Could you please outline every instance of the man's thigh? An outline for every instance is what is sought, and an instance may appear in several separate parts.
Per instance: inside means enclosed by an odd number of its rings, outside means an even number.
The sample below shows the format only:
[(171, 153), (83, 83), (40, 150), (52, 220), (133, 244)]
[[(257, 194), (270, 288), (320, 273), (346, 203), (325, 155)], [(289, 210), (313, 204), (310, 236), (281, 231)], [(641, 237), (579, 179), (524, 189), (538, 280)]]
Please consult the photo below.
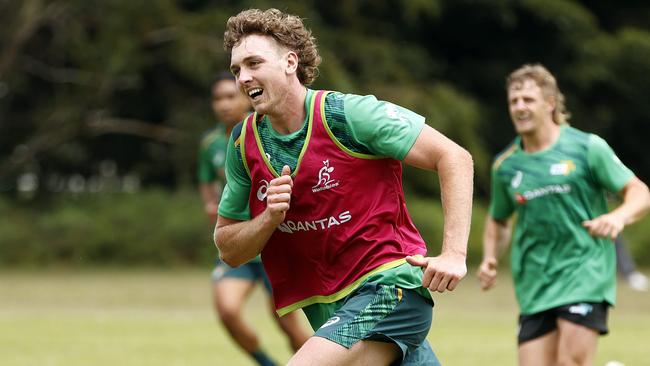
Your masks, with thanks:
[(552, 331), (544, 333), (544, 335), (536, 337), (532, 339), (519, 344), (518, 352), (519, 366), (541, 366), (556, 365), (557, 353), (558, 333), (557, 329)]
[(290, 360), (288, 365), (293, 366), (310, 366), (314, 365), (325, 366), (347, 366), (345, 365), (374, 366), (389, 365), (395, 360), (399, 358), (400, 351), (396, 344), (391, 343), (368, 341), (360, 341), (355, 343), (352, 347), (348, 348), (327, 339), (320, 337), (311, 337)]
[(559, 335), (558, 346), (558, 364), (591, 365), (595, 356), (599, 334), (597, 330), (560, 318), (558, 320), (558, 331)]
[(254, 289), (255, 283), (249, 280), (240, 278), (230, 277), (228, 278), (224, 278), (217, 282), (213, 282), (212, 286), (213, 299), (214, 303), (219, 311), (224, 311), (232, 313), (240, 311), (246, 299)]
[(238, 311), (246, 298), (254, 288), (257, 278), (254, 268), (246, 264), (236, 268), (231, 267), (223, 262), (218, 262), (212, 273), (212, 284), (214, 301), (219, 311), (229, 311), (231, 312)]

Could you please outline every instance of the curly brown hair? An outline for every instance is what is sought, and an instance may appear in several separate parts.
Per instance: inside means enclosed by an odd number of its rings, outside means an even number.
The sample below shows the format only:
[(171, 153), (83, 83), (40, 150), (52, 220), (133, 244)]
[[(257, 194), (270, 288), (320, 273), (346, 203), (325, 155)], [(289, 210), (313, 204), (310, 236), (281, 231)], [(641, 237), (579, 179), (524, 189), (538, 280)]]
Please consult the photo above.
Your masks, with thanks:
[(555, 77), (545, 67), (540, 64), (525, 64), (510, 74), (507, 79), (506, 84), (506, 91), (511, 87), (520, 88), (525, 80), (533, 80), (540, 88), (545, 97), (554, 97), (556, 104), (552, 117), (554, 122), (559, 125), (567, 123), (570, 117), (570, 114), (565, 105), (565, 97), (559, 88)]
[(249, 9), (229, 18), (226, 25), (226, 30), (224, 34), (224, 49), (229, 52), (245, 37), (251, 34), (257, 34), (271, 36), (281, 45), (296, 53), (299, 61), (297, 72), (298, 79), (304, 85), (310, 85), (318, 75), (318, 66), (321, 61), (316, 44), (316, 39), (311, 35), (311, 31), (304, 26), (302, 19), (297, 16), (284, 13), (277, 9), (272, 8), (264, 11), (257, 9)]

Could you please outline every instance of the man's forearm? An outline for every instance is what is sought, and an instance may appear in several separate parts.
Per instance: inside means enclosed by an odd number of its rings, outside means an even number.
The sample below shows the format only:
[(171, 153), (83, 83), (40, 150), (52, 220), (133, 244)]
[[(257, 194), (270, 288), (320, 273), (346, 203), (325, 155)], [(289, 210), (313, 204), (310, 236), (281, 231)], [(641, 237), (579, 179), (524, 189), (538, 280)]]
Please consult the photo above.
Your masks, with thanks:
[(232, 266), (238, 266), (252, 259), (260, 253), (275, 230), (284, 220), (290, 207), (290, 201), (293, 183), (289, 166), (284, 165), (280, 176), (271, 180), (267, 189), (266, 208), (261, 214), (248, 221), (238, 221), (219, 216), (215, 230), (215, 243), (220, 250), (221, 260)]
[(614, 213), (619, 213), (624, 219), (624, 224), (627, 225), (634, 223), (644, 216), (650, 208), (650, 194), (647, 185), (637, 178), (633, 178), (633, 180), (626, 188), (623, 193), (623, 203), (611, 212)]
[(473, 162), (470, 154), (463, 149), (459, 147), (458, 150), (448, 154), (439, 161), (438, 167), (441, 189), (441, 195), (444, 217), (444, 228), (442, 253), (453, 253), (466, 256), (467, 250), (467, 245), (471, 222), (472, 206), (473, 184)]
[(483, 237), (483, 260), (492, 258), (496, 260), (498, 259), (499, 253), (501, 248), (505, 248), (508, 244), (510, 237), (510, 228), (507, 221), (501, 222), (495, 220), (488, 215), (485, 221), (485, 227)]
[(215, 243), (219, 250), (221, 259), (232, 267), (236, 267), (249, 261), (261, 253), (267, 242), (273, 233), (277, 225), (271, 224), (264, 213), (251, 220), (247, 221), (238, 221), (232, 220), (219, 216), (215, 230), (214, 237)]

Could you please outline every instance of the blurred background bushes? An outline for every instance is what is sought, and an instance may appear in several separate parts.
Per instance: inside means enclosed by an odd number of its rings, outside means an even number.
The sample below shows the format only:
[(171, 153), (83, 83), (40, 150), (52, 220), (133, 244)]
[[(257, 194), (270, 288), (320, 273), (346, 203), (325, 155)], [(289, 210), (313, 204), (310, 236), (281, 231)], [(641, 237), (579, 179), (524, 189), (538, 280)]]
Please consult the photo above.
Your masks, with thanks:
[(117, 193), (94, 195), (61, 194), (45, 203), (31, 203), (17, 206), (4, 199), (0, 200), (0, 235), (3, 245), (0, 251), (0, 265), (53, 265), (57, 264), (86, 265), (144, 265), (179, 266), (195, 264), (208, 264), (216, 258), (216, 250), (212, 241), (212, 228), (203, 214), (201, 205), (193, 191), (180, 191), (173, 193), (157, 189), (143, 190), (137, 194)]
[[(476, 202), (471, 250), (479, 249), (484, 209), (489, 189), (490, 161), (514, 136), (505, 104), (504, 77), (522, 63), (541, 62), (557, 76), (576, 127), (599, 134), (611, 144), (623, 161), (645, 181), (650, 183), (650, 157), (646, 142), (650, 125), (650, 5), (643, 1), (593, 2), (570, 0), (329, 0), (248, 1), (244, 0), (155, 0), (144, 2), (128, 0), (97, 1), (75, 0), (0, 0), (0, 149), (0, 261), (3, 265), (54, 263), (158, 264), (169, 265), (209, 262), (216, 254), (210, 241), (211, 229), (202, 214), (195, 179), (197, 145), (202, 132), (214, 125), (209, 103), (209, 89), (215, 75), (229, 66), (229, 56), (222, 48), (223, 27), (228, 17), (248, 7), (276, 7), (303, 17), (316, 36), (323, 61), (315, 87), (371, 95), (408, 107), (427, 117), (427, 122), (471, 151), (476, 164)], [(433, 247), (439, 239), (441, 213), (436, 198), (439, 191), (436, 175), (409, 168), (403, 173), (413, 215)], [(634, 254), (643, 264), (650, 265), (650, 233), (642, 223), (625, 230)]]
[[(0, 235), (2, 246), (0, 250), (0, 266), (48, 267), (55, 266), (131, 266), (136, 265), (166, 267), (193, 266), (198, 265), (209, 267), (218, 256), (212, 240), (212, 228), (202, 212), (202, 205), (194, 191), (183, 190), (172, 193), (163, 190), (149, 189), (136, 194), (118, 193), (95, 195), (83, 194), (79, 195), (67, 194), (59, 195), (47, 202), (16, 204), (5, 198), (0, 198)], [(411, 215), (428, 245), (430, 253), (435, 254), (440, 252), (443, 220), (441, 215), (442, 209), (438, 200), (416, 195), (408, 195), (407, 201)], [(468, 263), (474, 265), (480, 264), (483, 223), (486, 207), (482, 201), (477, 201), (474, 207), (473, 221), (469, 244)], [(626, 228), (626, 239), (638, 262), (646, 265), (650, 263), (650, 248), (644, 245), (650, 235), (650, 226), (641, 224)], [(508, 254), (502, 256), (502, 263), (508, 263)]]

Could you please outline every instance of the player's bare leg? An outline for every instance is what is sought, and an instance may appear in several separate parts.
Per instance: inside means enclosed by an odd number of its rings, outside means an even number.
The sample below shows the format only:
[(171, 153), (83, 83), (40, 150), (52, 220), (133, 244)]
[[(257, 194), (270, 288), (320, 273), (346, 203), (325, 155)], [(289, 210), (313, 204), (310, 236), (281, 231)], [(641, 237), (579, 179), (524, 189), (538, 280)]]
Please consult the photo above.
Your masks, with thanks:
[(326, 366), (344, 366), (348, 365), (373, 366), (389, 365), (400, 356), (400, 351), (397, 345), (393, 343), (389, 343), (369, 341), (360, 341), (356, 343), (349, 349), (327, 339), (315, 336), (310, 338), (288, 363), (289, 366), (309, 366), (313, 365)]
[(253, 330), (243, 321), (242, 314), (242, 309), (245, 301), (254, 287), (255, 283), (249, 280), (234, 278), (224, 278), (213, 284), (213, 302), (218, 315), (221, 321), (231, 336), (239, 346), (249, 353), (257, 351), (260, 346), (259, 339)]
[(557, 365), (562, 366), (585, 366), (593, 364), (596, 351), (598, 338), (599, 334), (596, 330), (577, 324), (568, 321), (563, 319), (558, 319), (559, 338), (558, 343), (558, 360)]
[(556, 365), (556, 361), (558, 352), (558, 341), (559, 335), (557, 329), (551, 332), (542, 336), (523, 343), (519, 345), (518, 352), (519, 366), (541, 366)]
[(310, 335), (305, 329), (301, 321), (299, 311), (294, 311), (280, 318), (276, 313), (274, 304), (272, 298), (269, 303), (271, 311), (277, 323), (286, 335), (294, 352), (298, 351), (307, 340), (309, 339)]

